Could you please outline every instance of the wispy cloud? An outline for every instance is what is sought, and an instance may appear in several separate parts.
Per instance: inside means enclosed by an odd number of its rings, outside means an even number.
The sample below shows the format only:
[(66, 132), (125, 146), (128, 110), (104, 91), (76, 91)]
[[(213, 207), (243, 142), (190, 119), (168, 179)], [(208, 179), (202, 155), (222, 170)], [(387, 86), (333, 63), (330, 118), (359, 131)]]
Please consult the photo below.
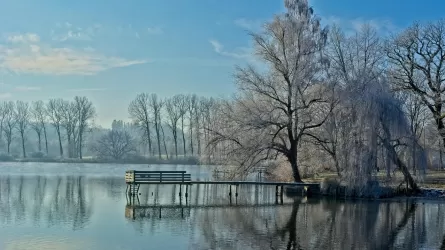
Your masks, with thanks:
[(73, 92), (87, 92), (104, 91), (108, 89), (105, 88), (80, 88), (76, 89), (69, 89), (66, 91)]
[(163, 29), (159, 27), (148, 27), (147, 30), (148, 33), (151, 34), (161, 34), (163, 33)]
[(12, 94), (10, 93), (4, 93), (0, 92), (0, 99), (8, 99), (12, 97)]
[(39, 42), (40, 38), (37, 34), (31, 33), (27, 33), (25, 34), (21, 34), (9, 35), (7, 38), (8, 41), (14, 43), (34, 42)]
[(28, 44), (13, 45), (0, 47), (0, 69), (6, 70), (10, 72), (19, 73), (45, 74), (50, 75), (92, 75), (113, 68), (125, 67), (137, 64), (142, 64), (148, 62), (145, 60), (131, 60), (119, 57), (110, 57), (99, 53), (90, 48), (85, 49), (81, 49), (65, 47), (57, 47), (50, 44), (41, 43), (35, 44), (34, 42), (39, 40), (27, 35), (18, 35), (16, 36), (27, 37)]
[(237, 48), (236, 51), (231, 52), (224, 50), (224, 46), (218, 41), (213, 39), (210, 39), (209, 42), (212, 46), (215, 52), (221, 55), (239, 59), (247, 59), (250, 55), (249, 50), (248, 48), (240, 47), (242, 48)]
[(102, 24), (96, 24), (86, 27), (76, 26), (68, 22), (63, 24), (57, 23), (56, 28), (51, 31), (51, 35), (53, 40), (63, 42), (71, 40), (84, 41), (89, 41), (93, 39), (97, 34), (102, 27)]
[(27, 92), (28, 91), (36, 91), (41, 90), (41, 87), (33, 86), (18, 86), (14, 88), (14, 90), (19, 91)]
[(322, 23), (326, 25), (335, 25), (341, 27), (345, 33), (349, 35), (353, 34), (361, 29), (363, 25), (368, 24), (376, 30), (380, 34), (384, 36), (398, 31), (401, 28), (396, 25), (390, 20), (381, 18), (366, 19), (360, 18), (350, 19), (346, 19), (335, 16), (329, 16), (327, 17), (321, 17)]
[(255, 31), (261, 28), (264, 22), (264, 20), (251, 20), (243, 18), (239, 18), (241, 19), (236, 19), (234, 22), (235, 25), (244, 29), (251, 31)]

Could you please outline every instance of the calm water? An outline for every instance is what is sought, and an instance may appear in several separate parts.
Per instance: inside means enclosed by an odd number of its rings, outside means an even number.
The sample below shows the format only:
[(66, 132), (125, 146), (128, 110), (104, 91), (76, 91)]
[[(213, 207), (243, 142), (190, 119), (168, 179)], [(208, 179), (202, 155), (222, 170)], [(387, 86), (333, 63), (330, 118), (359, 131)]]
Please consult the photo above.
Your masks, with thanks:
[[(228, 186), (193, 186), (187, 199), (179, 197), (179, 186), (146, 186), (141, 189), (139, 199), (127, 200), (125, 193), (124, 173), (126, 169), (148, 169), (141, 165), (127, 166), (115, 165), (50, 164), (28, 163), (24, 164), (0, 163), (0, 249), (211, 249), (445, 249), (445, 204), (437, 201), (419, 201), (415, 203), (405, 201), (389, 202), (350, 201), (346, 202), (322, 199), (286, 198), (276, 204), (274, 188), (240, 187), (238, 199), (228, 199)], [(194, 179), (211, 179), (206, 167), (186, 166), (152, 166), (150, 170), (158, 169), (173, 170), (188, 169)]]

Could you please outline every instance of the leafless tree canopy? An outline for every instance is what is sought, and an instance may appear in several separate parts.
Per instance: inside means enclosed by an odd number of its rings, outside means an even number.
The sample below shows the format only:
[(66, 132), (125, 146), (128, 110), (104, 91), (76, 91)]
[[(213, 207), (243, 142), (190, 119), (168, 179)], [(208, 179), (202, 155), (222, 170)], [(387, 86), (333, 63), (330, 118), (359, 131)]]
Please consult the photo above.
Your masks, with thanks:
[(93, 146), (93, 150), (99, 157), (103, 158), (107, 158), (116, 160), (120, 160), (136, 152), (135, 142), (131, 135), (127, 131), (121, 130), (112, 130), (107, 133), (99, 138)]
[(262, 160), (273, 158), (279, 153), (287, 158), (292, 168), (295, 181), (301, 181), (298, 163), (298, 148), (301, 141), (305, 136), (315, 136), (310, 132), (315, 128), (320, 127), (326, 120), (332, 108), (328, 100), (330, 88), (325, 78), (324, 70), (328, 60), (323, 54), (327, 38), (327, 30), (323, 28), (306, 1), (286, 1), (287, 12), (276, 16), (272, 22), (266, 24), (263, 32), (258, 34), (252, 34), (256, 55), (266, 64), (267, 68), (265, 72), (250, 66), (244, 68), (238, 67), (236, 71), (236, 82), (240, 93), (231, 101), (225, 103), (221, 115), (226, 119), (219, 124), (223, 127), (214, 132), (215, 137), (212, 143), (221, 143), (228, 142), (235, 147), (231, 152), (231, 157), (241, 157), (245, 159), (240, 163), (248, 168)]

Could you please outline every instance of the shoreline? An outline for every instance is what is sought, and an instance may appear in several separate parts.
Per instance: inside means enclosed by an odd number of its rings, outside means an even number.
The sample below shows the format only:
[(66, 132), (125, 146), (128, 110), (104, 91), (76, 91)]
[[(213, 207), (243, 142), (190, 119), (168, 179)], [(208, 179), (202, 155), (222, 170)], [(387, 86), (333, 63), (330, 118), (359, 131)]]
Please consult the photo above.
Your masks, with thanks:
[(19, 163), (71, 163), (94, 164), (138, 164), (169, 165), (213, 165), (208, 163), (201, 163), (197, 157), (189, 157), (185, 158), (162, 159), (154, 158), (148, 158), (144, 159), (138, 158), (139, 159), (112, 160), (89, 158), (80, 159), (74, 158), (36, 158), (16, 159), (0, 160), (0, 163), (12, 163), (10, 162)]

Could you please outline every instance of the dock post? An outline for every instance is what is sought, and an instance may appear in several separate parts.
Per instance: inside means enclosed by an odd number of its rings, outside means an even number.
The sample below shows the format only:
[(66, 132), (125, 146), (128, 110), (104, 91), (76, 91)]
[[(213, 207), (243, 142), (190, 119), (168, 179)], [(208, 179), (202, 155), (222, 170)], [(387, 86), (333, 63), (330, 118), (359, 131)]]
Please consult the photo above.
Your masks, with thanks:
[(182, 189), (182, 184), (180, 184), (179, 197), (181, 197)]
[(230, 198), (232, 195), (232, 191), (231, 186), (233, 186), (229, 184), (229, 194)]
[(238, 185), (236, 185), (235, 196), (238, 197)]
[(283, 188), (284, 190), (283, 185), (281, 185), (280, 196), (281, 199), (283, 199)]
[(278, 185), (276, 185), (276, 196), (278, 196)]
[(185, 194), (186, 200), (188, 196), (188, 186), (190, 185), (186, 185), (186, 189)]

